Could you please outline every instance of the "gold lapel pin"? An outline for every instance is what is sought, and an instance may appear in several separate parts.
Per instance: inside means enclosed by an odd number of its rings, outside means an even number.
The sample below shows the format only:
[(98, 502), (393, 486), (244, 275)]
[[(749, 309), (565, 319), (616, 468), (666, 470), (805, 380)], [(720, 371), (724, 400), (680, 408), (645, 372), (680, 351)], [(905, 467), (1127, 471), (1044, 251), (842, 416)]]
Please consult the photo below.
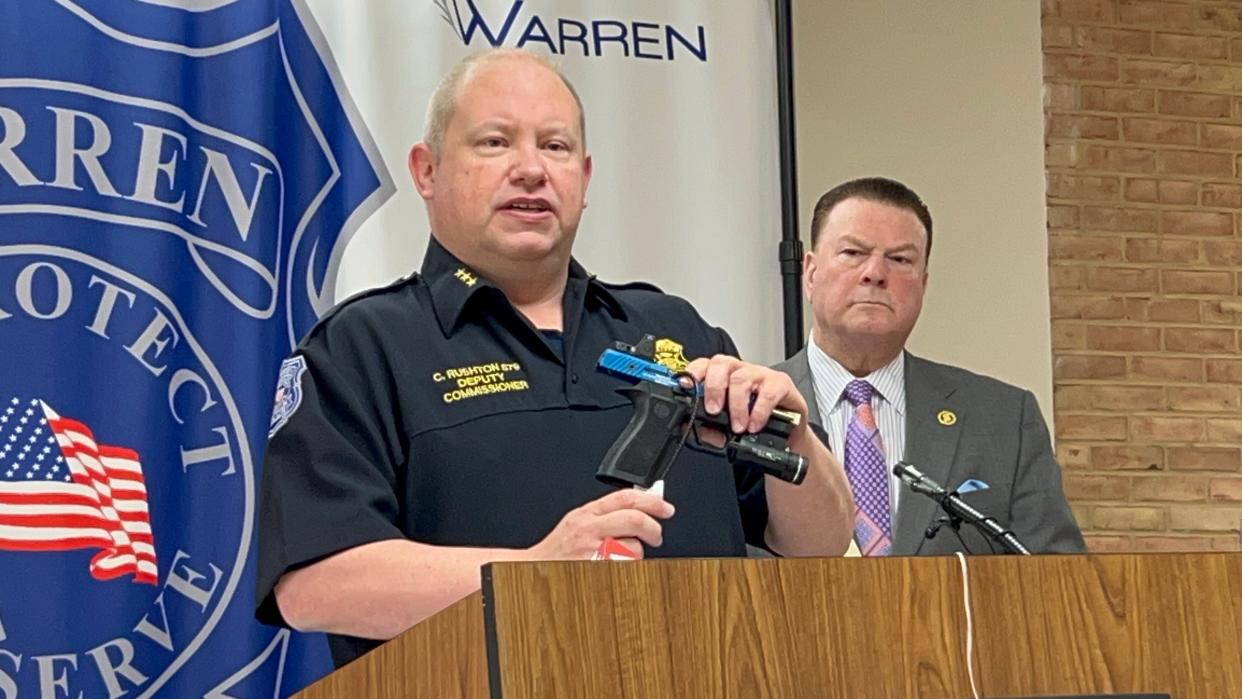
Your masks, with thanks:
[(955, 413), (949, 410), (943, 410), (938, 413), (937, 418), (940, 424), (947, 426), (951, 426), (955, 424), (957, 420), (957, 417)]

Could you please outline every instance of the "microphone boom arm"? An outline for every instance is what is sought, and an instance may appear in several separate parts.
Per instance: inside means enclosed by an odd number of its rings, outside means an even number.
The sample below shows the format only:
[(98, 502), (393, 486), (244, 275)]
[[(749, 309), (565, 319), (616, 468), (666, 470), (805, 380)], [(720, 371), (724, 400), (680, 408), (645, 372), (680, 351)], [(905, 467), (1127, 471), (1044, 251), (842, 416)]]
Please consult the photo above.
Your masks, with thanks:
[(992, 516), (986, 515), (963, 500), (956, 491), (949, 491), (927, 477), (911, 464), (904, 462), (900, 462), (893, 467), (893, 473), (909, 486), (912, 491), (926, 496), (934, 500), (949, 517), (951, 521), (958, 521), (970, 524), (982, 534), (1002, 546), (1007, 552), (1020, 555), (1031, 555), (1030, 551), (1011, 530), (1003, 526)]
[(1004, 527), (993, 517), (985, 515), (962, 499), (956, 492), (946, 492), (938, 501), (940, 505), (950, 516), (970, 524), (983, 534), (1002, 546), (1007, 552), (1020, 555), (1030, 555), (1032, 554), (1010, 529)]

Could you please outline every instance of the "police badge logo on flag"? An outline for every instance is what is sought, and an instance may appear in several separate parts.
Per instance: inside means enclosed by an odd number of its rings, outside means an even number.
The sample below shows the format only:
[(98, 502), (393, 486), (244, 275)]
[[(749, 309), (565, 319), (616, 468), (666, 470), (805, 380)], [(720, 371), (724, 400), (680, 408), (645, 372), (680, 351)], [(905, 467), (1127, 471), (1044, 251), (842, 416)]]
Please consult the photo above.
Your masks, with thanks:
[(0, 696), (287, 696), (331, 669), (324, 638), (264, 627), (254, 620), (253, 567), (258, 470), (272, 417), (272, 389), (286, 384), (285, 415), (298, 406), (297, 382), (278, 377), (281, 362), (331, 301), (341, 244), (394, 190), (318, 31), (301, 0), (41, 0), (0, 5), (0, 264), (0, 448), (0, 571)]

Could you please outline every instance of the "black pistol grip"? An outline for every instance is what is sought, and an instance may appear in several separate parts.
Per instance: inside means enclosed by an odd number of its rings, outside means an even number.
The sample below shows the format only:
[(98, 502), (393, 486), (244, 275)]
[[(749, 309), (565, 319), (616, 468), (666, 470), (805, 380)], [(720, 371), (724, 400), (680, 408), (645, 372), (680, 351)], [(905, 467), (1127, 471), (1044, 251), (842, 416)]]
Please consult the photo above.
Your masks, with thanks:
[(618, 389), (619, 393), (627, 396), (634, 405), (634, 415), (604, 456), (596, 475), (598, 480), (618, 487), (637, 486), (648, 489), (665, 474), (676, 454), (682, 437), (682, 428), (689, 418), (689, 407), (685, 398), (674, 395), (670, 389), (650, 384)]

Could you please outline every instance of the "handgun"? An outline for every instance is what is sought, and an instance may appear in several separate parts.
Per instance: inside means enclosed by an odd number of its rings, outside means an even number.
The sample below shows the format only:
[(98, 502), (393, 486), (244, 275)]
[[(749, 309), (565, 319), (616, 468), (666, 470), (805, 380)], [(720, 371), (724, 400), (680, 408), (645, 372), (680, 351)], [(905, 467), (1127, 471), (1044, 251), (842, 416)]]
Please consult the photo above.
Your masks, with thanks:
[(757, 433), (733, 433), (726, 410), (711, 416), (701, 405), (702, 387), (687, 374), (677, 372), (655, 361), (655, 339), (647, 334), (636, 346), (618, 342), (603, 351), (597, 363), (598, 371), (629, 381), (633, 385), (616, 389), (634, 405), (633, 417), (606, 453), (597, 471), (596, 478), (611, 485), (650, 488), (655, 482), (664, 478), (690, 432), (701, 426), (711, 427), (727, 435), (722, 452), (730, 463), (759, 469), (782, 480), (798, 484), (804, 479), (808, 464), (806, 458), (788, 449), (788, 439), (804, 418), (794, 411), (775, 409), (765, 426)]

